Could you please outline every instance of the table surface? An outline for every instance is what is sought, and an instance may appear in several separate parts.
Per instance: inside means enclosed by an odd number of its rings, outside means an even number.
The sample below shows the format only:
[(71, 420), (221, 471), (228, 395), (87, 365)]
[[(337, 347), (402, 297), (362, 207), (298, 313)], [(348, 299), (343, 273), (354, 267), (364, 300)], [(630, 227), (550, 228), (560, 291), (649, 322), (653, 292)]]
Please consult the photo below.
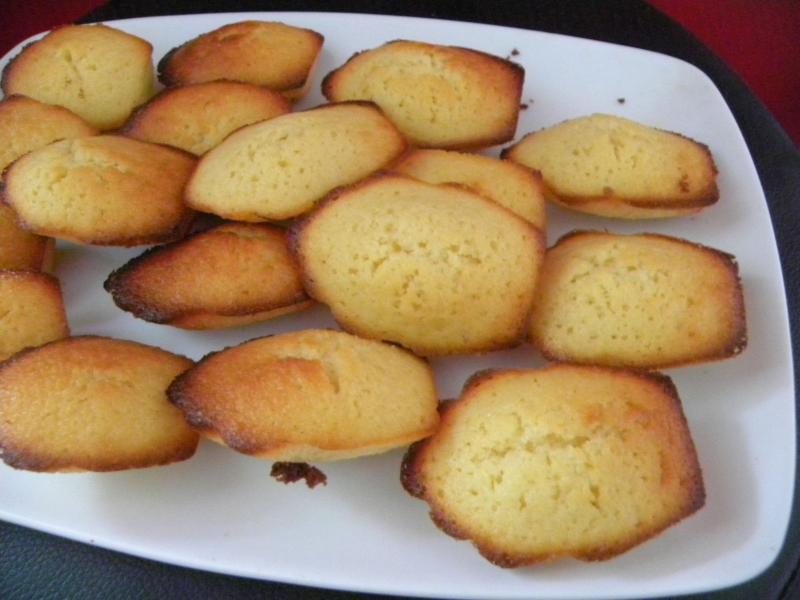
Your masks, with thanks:
[[(685, 30), (643, 1), (631, 0), (588, 2), (581, 0), (504, 0), (488, 3), (447, 1), (433, 5), (391, 0), (306, 1), (300, 7), (291, 2), (152, 0), (114, 0), (90, 14), (86, 21), (100, 21), (132, 17), (209, 12), (285, 10), (338, 11), (422, 16), (521, 27), (601, 40), (661, 52), (691, 62), (711, 77), (726, 99), (742, 131), (755, 162), (768, 201), (782, 261), (790, 312), (793, 347), (798, 337), (798, 303), (800, 299), (799, 252), (793, 237), (795, 224), (800, 222), (800, 153), (775, 120), (735, 74)], [(293, 600), (314, 600), (321, 598), (377, 597), (250, 580), (200, 572), (153, 562), (81, 544), (0, 522), (0, 598), (236, 598), (257, 597)], [(797, 576), (800, 559), (800, 504), (796, 495), (791, 523), (784, 547), (776, 562), (760, 577), (732, 589), (686, 597), (699, 600), (782, 599), (800, 597), (800, 583)]]

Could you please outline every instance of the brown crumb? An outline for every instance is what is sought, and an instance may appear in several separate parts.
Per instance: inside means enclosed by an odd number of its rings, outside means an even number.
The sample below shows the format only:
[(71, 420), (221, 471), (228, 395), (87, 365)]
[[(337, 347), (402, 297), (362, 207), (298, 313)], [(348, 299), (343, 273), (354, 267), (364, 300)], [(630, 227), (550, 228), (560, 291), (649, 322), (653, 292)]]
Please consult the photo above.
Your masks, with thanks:
[(516, 56), (520, 55), (520, 51), (517, 48), (513, 48), (511, 52), (511, 56)]
[(626, 101), (627, 100), (623, 97), (620, 97), (616, 99), (619, 104), (624, 104)]
[(522, 103), (519, 108), (521, 109), (519, 110), (527, 110), (529, 105), (526, 103)]
[(312, 489), (320, 484), (327, 485), (327, 476), (319, 469), (306, 463), (286, 462), (275, 462), (272, 466), (270, 475), (280, 482), (285, 484), (294, 483), (302, 479), (305, 480), (307, 486)]

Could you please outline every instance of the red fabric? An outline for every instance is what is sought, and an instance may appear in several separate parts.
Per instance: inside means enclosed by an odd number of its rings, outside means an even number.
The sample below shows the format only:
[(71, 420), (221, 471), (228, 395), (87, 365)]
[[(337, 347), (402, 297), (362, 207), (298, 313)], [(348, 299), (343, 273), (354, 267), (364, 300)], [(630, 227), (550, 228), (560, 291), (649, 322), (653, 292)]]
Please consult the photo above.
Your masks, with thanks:
[(651, 4), (689, 30), (742, 77), (773, 114), (796, 144), (800, 146), (800, 2), (793, 0), (650, 0)]
[[(800, 2), (794, 0), (650, 0), (652, 4), (691, 31), (740, 75), (768, 107), (796, 143), (800, 145), (800, 43)], [(98, 6), (104, 4), (106, 0), (36, 0), (6, 0), (0, 26), (0, 54), (4, 54), (17, 43), (31, 35), (76, 20)]]
[(18, 43), (30, 36), (57, 26), (73, 22), (97, 7), (105, 4), (107, 0), (4, 0), (3, 17), (0, 21), (0, 57)]

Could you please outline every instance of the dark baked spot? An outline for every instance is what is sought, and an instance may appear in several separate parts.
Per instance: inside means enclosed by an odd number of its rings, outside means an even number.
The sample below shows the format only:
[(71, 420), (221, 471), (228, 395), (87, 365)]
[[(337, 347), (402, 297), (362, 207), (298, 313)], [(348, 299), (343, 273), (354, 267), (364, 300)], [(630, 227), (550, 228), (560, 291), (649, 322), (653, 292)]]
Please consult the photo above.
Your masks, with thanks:
[(526, 103), (521, 103), (520, 106), (520, 110), (527, 110), (528, 108), (528, 104)]
[(272, 466), (270, 475), (281, 483), (287, 484), (294, 483), (300, 480), (305, 480), (306, 485), (312, 489), (320, 484), (327, 485), (327, 477), (322, 471), (315, 467), (306, 463), (290, 462), (275, 462)]
[(402, 461), (400, 481), (404, 489), (412, 496), (423, 499), (424, 497), (424, 487), (417, 477), (417, 468), (416, 463), (419, 454), (426, 445), (426, 440), (421, 440), (412, 444), (407, 450)]

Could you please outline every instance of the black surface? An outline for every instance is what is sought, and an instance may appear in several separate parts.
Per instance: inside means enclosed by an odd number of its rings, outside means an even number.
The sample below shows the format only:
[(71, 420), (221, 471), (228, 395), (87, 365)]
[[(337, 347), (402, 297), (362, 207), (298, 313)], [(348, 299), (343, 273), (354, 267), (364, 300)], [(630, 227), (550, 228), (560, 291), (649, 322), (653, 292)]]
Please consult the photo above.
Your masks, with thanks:
[[(552, 1), (446, 2), (420, 5), (400, 1), (278, 2), (224, 2), (172, 0), (134, 2), (116, 0), (94, 12), (87, 20), (96, 21), (140, 16), (248, 10), (294, 10), (359, 12), (422, 16), (507, 25), (597, 39), (661, 52), (692, 62), (711, 77), (731, 107), (754, 158), (770, 208), (783, 265), (789, 303), (793, 345), (797, 356), (799, 282), (798, 261), (800, 254), (794, 240), (794, 230), (800, 216), (800, 153), (768, 112), (731, 70), (681, 27), (645, 3), (639, 1), (593, 2), (573, 0)], [(57, 598), (140, 598), (256, 598), (304, 600), (382, 597), (321, 590), (228, 577), (164, 565), (76, 543), (0, 522), (0, 599)], [(686, 596), (698, 600), (763, 600), (800, 598), (800, 586), (796, 571), (800, 554), (800, 522), (796, 495), (789, 534), (779, 559), (761, 576), (745, 584), (721, 592)]]

